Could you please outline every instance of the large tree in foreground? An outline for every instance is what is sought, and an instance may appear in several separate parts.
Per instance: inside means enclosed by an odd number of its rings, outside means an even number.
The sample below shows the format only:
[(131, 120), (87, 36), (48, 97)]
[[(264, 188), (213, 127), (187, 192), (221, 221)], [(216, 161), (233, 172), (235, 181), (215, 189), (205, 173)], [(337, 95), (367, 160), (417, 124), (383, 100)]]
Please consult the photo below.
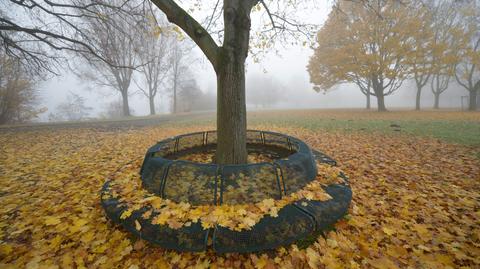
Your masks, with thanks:
[[(264, 16), (258, 20), (262, 25), (258, 29), (257, 34), (252, 37), (260, 39), (259, 46), (267, 48), (276, 37), (285, 37), (285, 34), (299, 35), (309, 28), (290, 17), (302, 2), (309, 1), (275, 1), (247, 0), (199, 1), (190, 1), (197, 6), (207, 6), (213, 4), (208, 18), (203, 22), (204, 26), (192, 17), (194, 9), (185, 9), (172, 0), (151, 0), (155, 5), (166, 14), (168, 20), (181, 28), (199, 47), (213, 66), (217, 77), (217, 120), (218, 142), (216, 154), (216, 162), (222, 164), (238, 164), (247, 162), (246, 135), (245, 68), (245, 62), (249, 52), (250, 44), (252, 23), (251, 14), (253, 10)], [(211, 33), (219, 33), (222, 44), (218, 45)], [(213, 29), (212, 25), (218, 25), (217, 29)], [(223, 21), (221, 20), (223, 12)]]
[(346, 1), (339, 1), (336, 7), (332, 11), (327, 21), (317, 35), (317, 45), (308, 66), (311, 82), (315, 84), (317, 89), (327, 90), (334, 85), (347, 82), (356, 83), (362, 91), (368, 89), (368, 94), (375, 96), (377, 99), (378, 111), (386, 111), (384, 98), (396, 91), (411, 72), (406, 57), (412, 49), (411, 37), (413, 32), (416, 31), (414, 21), (410, 18), (405, 5), (396, 1), (373, 0), (356, 2)]

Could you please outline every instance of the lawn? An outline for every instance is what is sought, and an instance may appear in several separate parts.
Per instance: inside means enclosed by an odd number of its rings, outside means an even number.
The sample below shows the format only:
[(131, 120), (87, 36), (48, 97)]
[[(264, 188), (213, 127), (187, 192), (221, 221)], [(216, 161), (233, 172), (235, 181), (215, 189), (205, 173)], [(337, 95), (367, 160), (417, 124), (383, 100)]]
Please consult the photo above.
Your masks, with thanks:
[(349, 176), (353, 194), (352, 206), (346, 218), (337, 224), (334, 230), (318, 238), (310, 245), (292, 245), (266, 253), (217, 255), (210, 253), (180, 253), (162, 250), (132, 236), (106, 219), (99, 203), (99, 191), (104, 181), (117, 170), (134, 160), (141, 160), (147, 148), (160, 139), (183, 133), (215, 128), (211, 115), (184, 117), (175, 122), (173, 117), (159, 125), (124, 128), (88, 125), (69, 128), (30, 128), (0, 130), (0, 262), (1, 268), (241, 268), (480, 268), (480, 145), (480, 113), (443, 112), (414, 112), (404, 111), (380, 113), (351, 110), (283, 111), (255, 112), (249, 114), (249, 128), (282, 132), (301, 138), (314, 148), (324, 152), (337, 160), (341, 169)]
[(302, 110), (298, 111), (280, 111), (252, 113), (250, 119), (252, 123), (258, 123), (267, 122), (281, 126), (297, 126), (303, 128), (314, 130), (341, 130), (355, 132), (359, 131), (374, 132), (381, 132), (387, 134), (401, 134), (422, 136), (438, 138), (449, 142), (475, 146), (480, 146), (480, 113), (455, 112), (443, 111), (439, 112), (433, 111), (423, 111), (419, 112), (409, 111), (398, 111), (383, 113), (361, 110), (337, 110), (325, 111), (311, 110), (309, 111)]

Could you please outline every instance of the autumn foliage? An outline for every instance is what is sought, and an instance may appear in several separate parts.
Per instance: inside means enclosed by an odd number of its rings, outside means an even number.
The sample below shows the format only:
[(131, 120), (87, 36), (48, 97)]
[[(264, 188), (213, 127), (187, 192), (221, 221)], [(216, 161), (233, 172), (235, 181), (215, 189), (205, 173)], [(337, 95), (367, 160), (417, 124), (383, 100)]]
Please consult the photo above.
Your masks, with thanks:
[(478, 62), (480, 58), (480, 35), (478, 5), (477, 1), (454, 2), (450, 1), (410, 1), (406, 2), (375, 0), (371, 1), (338, 1), (329, 15), (328, 19), (318, 32), (313, 54), (308, 65), (311, 82), (315, 85), (314, 89), (318, 91), (327, 91), (338, 84), (353, 83), (367, 96), (368, 108), (370, 96), (376, 96), (378, 111), (386, 110), (384, 98), (396, 92), (406, 80), (413, 80), (416, 88), (416, 110), (420, 109), (420, 97), (425, 86), (429, 83), (435, 96), (435, 108), (438, 108), (439, 96), (448, 88), (450, 80), (456, 79), (457, 83), (470, 93), (469, 110), (476, 110), (476, 95), (480, 88), (480, 74), (478, 68)]

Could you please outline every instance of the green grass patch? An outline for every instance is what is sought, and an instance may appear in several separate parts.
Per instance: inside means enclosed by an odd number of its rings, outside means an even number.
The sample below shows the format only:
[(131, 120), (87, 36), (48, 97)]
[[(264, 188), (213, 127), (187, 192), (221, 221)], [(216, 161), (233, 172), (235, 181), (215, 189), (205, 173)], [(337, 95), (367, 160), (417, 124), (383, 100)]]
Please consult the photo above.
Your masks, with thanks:
[(432, 137), (446, 141), (450, 143), (456, 143), (471, 146), (480, 146), (480, 122), (449, 120), (444, 121), (434, 120), (377, 120), (361, 119), (349, 120), (345, 119), (307, 118), (298, 117), (286, 118), (276, 118), (272, 117), (266, 118), (257, 117), (249, 120), (249, 124), (274, 124), (278, 126), (291, 126), (300, 127), (312, 130), (333, 130), (352, 131), (381, 132), (387, 134), (406, 134), (420, 136)]

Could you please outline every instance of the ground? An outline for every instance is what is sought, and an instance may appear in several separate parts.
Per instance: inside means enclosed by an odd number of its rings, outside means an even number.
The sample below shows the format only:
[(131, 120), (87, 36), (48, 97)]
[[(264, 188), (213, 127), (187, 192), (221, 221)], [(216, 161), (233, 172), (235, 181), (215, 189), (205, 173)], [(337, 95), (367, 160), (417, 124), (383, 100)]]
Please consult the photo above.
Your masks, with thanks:
[(0, 268), (7, 268), (185, 268), (189, 267), (208, 268), (409, 268), (480, 268), (480, 113), (442, 112), (414, 112), (404, 111), (381, 113), (352, 110), (298, 110), (249, 113), (249, 128), (282, 132), (301, 138), (314, 148), (323, 151), (338, 161), (340, 167), (349, 176), (353, 193), (353, 201), (349, 214), (330, 232), (309, 246), (289, 246), (268, 253), (216, 256), (211, 253), (179, 253), (160, 249), (132, 237), (125, 231), (107, 221), (99, 202), (99, 190), (108, 176), (134, 159), (142, 159), (147, 148), (160, 139), (183, 133), (214, 128), (211, 114), (163, 118), (113, 123), (108, 122), (66, 125), (43, 125), (0, 128)]

